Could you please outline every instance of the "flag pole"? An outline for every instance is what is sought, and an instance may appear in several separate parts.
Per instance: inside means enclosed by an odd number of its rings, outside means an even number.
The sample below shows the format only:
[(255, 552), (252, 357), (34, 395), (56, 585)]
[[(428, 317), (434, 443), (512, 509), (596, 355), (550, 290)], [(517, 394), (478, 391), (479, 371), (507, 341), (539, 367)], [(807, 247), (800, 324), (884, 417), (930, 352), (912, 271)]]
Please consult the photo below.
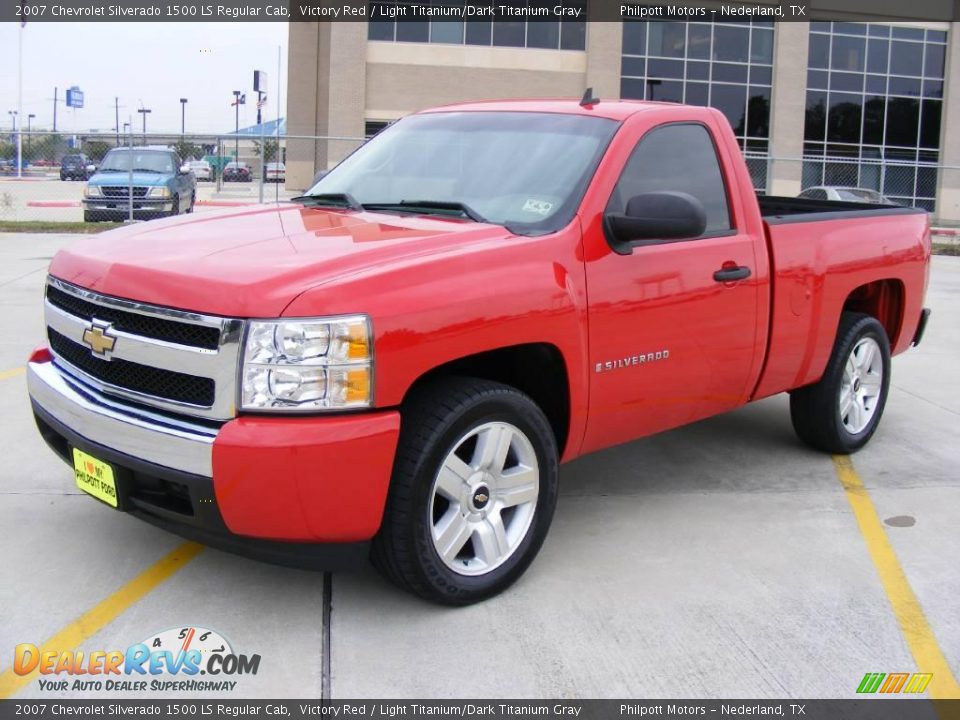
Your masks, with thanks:
[[(280, 74), (281, 70), (281, 46), (278, 44), (278, 63), (276, 85), (277, 106), (276, 129), (275, 127), (276, 144), (277, 162), (285, 162), (281, 152), (280, 138), (281, 100), (280, 96), (281, 80)], [(279, 182), (275, 189), (275, 199), (279, 203)], [(284, 173), (284, 185), (286, 179)]]
[(23, 161), (22, 150), (23, 116), (22, 97), (23, 35), (25, 24), (25, 20), (21, 22), (18, 37), (18, 105), (17, 116), (19, 120), (17, 139), (17, 177), (22, 179), (22, 171)]

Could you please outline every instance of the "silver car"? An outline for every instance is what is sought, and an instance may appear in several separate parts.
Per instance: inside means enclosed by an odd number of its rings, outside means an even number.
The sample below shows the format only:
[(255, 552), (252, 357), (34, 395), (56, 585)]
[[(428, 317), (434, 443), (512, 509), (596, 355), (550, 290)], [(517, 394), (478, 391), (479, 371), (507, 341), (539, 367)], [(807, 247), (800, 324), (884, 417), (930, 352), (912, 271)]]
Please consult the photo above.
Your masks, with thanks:
[(897, 205), (901, 204), (888, 198), (875, 190), (866, 188), (835, 186), (815, 186), (804, 189), (798, 196), (800, 198), (820, 200), (855, 202), (886, 205)]
[(213, 181), (213, 174), (212, 167), (209, 162), (202, 160), (197, 161), (192, 161), (187, 164), (198, 181)]

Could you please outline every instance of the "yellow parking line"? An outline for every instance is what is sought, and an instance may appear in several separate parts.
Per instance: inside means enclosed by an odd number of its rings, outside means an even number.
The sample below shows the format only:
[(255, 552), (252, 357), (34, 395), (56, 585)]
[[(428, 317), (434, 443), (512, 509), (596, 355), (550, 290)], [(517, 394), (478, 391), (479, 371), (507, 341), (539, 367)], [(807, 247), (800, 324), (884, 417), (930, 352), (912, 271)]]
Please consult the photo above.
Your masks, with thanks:
[(0, 381), (12, 378), (20, 375), (25, 372), (25, 368), (19, 367), (4, 371), (0, 371)]
[[(199, 544), (187, 541), (174, 550), (44, 642), (39, 653), (50, 651), (67, 651), (75, 649), (82, 642), (95, 634), (193, 559), (204, 547)], [(9, 698), (39, 675), (37, 671), (21, 676), (14, 673), (13, 668), (9, 667), (0, 676), (0, 700)], [(23, 642), (29, 642), (29, 638), (24, 638)]]
[(932, 673), (933, 677), (927, 689), (930, 699), (960, 699), (960, 688), (926, 618), (922, 608), (905, 575), (871, 499), (849, 456), (833, 456), (836, 472), (843, 487), (895, 615), (907, 644), (920, 672)]

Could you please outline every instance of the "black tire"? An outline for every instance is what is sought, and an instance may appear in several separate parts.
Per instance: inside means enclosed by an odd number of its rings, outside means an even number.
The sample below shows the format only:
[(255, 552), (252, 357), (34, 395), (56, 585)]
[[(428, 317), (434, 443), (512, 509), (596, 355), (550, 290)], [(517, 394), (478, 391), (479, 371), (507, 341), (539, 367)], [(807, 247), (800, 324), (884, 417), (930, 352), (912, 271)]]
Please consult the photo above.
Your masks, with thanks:
[(193, 213), (196, 201), (196, 193), (194, 192), (191, 196), (190, 207), (184, 212), (187, 214)]
[[(883, 413), (888, 393), (891, 371), (891, 359), (889, 341), (884, 327), (873, 317), (861, 313), (844, 312), (841, 318), (833, 350), (822, 378), (815, 384), (793, 391), (790, 397), (791, 420), (796, 433), (805, 443), (816, 449), (833, 454), (851, 454), (864, 447), (877, 429)], [(866, 338), (872, 338), (879, 349), (883, 375), (879, 384), (879, 393), (871, 403), (872, 414), (863, 428), (853, 433), (845, 424), (840, 409), (841, 394), (844, 390), (844, 371), (852, 352)], [(858, 377), (855, 388), (859, 390), (860, 382)]]
[(84, 211), (84, 221), (89, 223), (94, 222), (99, 222), (99, 218), (95, 212), (88, 211)]
[[(538, 406), (526, 395), (507, 385), (471, 378), (444, 378), (415, 391), (403, 406), (401, 431), (383, 523), (373, 543), (372, 562), (392, 583), (425, 599), (442, 604), (460, 606), (486, 599), (503, 591), (520, 577), (537, 554), (547, 534), (555, 509), (558, 491), (558, 451), (551, 426)], [(499, 565), (481, 575), (466, 575), (455, 572), (443, 561), (435, 547), (431, 532), (434, 520), (429, 516), (434, 490), (434, 481), (445, 459), (470, 430), (492, 422), (507, 423), (520, 431), (533, 448), (539, 469), (538, 492), (529, 526), (508, 557)]]
[(179, 195), (174, 195), (173, 200), (172, 207), (169, 213), (169, 217), (177, 217), (180, 213), (180, 202)]

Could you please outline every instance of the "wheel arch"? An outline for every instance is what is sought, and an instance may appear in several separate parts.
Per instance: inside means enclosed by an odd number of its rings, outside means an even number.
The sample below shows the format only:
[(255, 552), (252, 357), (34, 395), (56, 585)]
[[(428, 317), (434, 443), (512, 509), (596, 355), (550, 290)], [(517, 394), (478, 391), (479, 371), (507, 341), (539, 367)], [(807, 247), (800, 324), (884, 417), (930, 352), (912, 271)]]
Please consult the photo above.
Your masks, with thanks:
[(886, 278), (872, 281), (859, 286), (850, 292), (844, 302), (841, 312), (855, 312), (869, 315), (877, 319), (885, 329), (891, 348), (896, 346), (903, 327), (905, 304), (905, 289), (902, 281), (894, 278)]
[(554, 433), (559, 453), (562, 457), (569, 436), (571, 407), (569, 373), (563, 354), (557, 346), (550, 343), (527, 343), (488, 350), (451, 360), (435, 367), (419, 376), (409, 387), (404, 395), (403, 402), (415, 391), (425, 384), (442, 377), (455, 376), (473, 377), (502, 383), (515, 388), (528, 395), (540, 408), (546, 416)]

